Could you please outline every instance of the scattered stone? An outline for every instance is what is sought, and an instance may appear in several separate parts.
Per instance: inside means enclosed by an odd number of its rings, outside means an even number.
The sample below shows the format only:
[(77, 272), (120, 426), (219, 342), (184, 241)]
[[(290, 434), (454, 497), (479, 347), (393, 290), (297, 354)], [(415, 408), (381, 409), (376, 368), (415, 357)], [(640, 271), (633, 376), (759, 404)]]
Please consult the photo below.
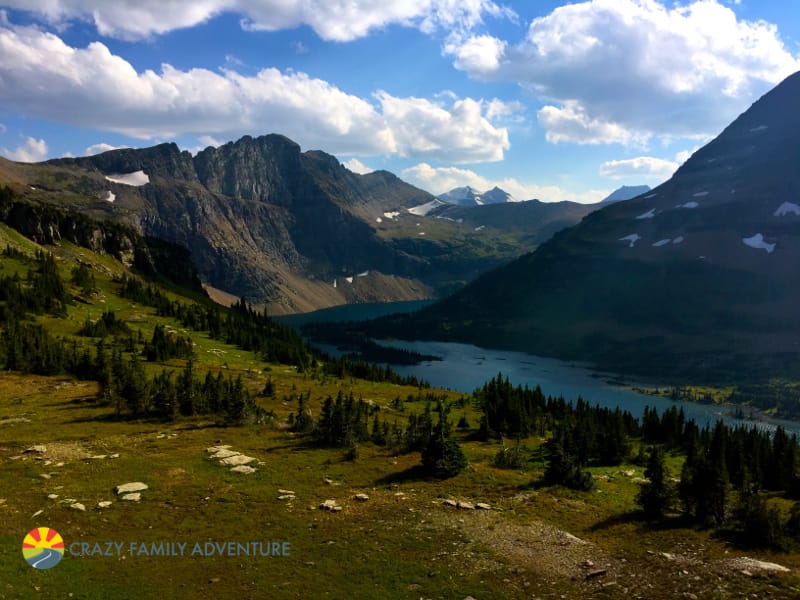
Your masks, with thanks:
[(291, 490), (283, 489), (278, 489), (278, 493), (284, 495), (295, 495), (295, 492)]
[(50, 494), (46, 497), (51, 500), (55, 500), (55, 499), (59, 498), (59, 495), (57, 494)]
[(638, 477), (633, 477), (631, 480), (633, 483), (642, 484), (650, 483), (650, 480), (646, 478)]
[(631, 469), (632, 470), (625, 470), (621, 473), (627, 477), (633, 477), (635, 473), (635, 471)]
[(257, 471), (257, 469), (246, 465), (238, 465), (231, 468), (230, 471), (235, 473), (246, 474), (251, 474)]
[(454, 500), (450, 499), (446, 499), (444, 500), (443, 500), (442, 504), (446, 506), (456, 507), (458, 503)]
[(115, 490), (118, 495), (128, 493), (134, 492), (138, 492), (149, 489), (148, 485), (142, 482), (131, 482), (116, 486)]
[(162, 439), (166, 437), (165, 434), (158, 434), (156, 437), (156, 439)]
[(209, 583), (211, 584), (218, 583), (220, 580), (220, 578), (216, 577), (214, 578), (209, 579)]
[(63, 467), (65, 464), (64, 462), (60, 462), (55, 465), (56, 469), (57, 468)]
[(115, 459), (120, 457), (119, 453), (114, 453), (109, 456), (109, 459)]
[(231, 457), (236, 456), (242, 453), (228, 449), (222, 449), (215, 453), (210, 457), (213, 459), (225, 459)]
[(342, 510), (342, 507), (338, 506), (336, 500), (330, 499), (324, 501), (319, 505), (319, 509), (337, 512)]
[(476, 509), (485, 510), (491, 510), (492, 506), (487, 503), (476, 503), (475, 507)]
[(590, 579), (599, 577), (603, 576), (607, 574), (607, 569), (596, 569), (591, 571), (586, 574), (586, 579)]
[(52, 476), (48, 473), (43, 473), (39, 476), (45, 479), (50, 479), (51, 477)]
[(231, 448), (231, 446), (229, 445), (216, 445), (218, 446), (213, 446), (206, 449), (206, 452), (213, 454), (214, 454), (222, 450), (226, 450)]
[(97, 504), (96, 508), (101, 509), (109, 508), (112, 504), (112, 501), (101, 501)]
[(327, 485), (331, 485), (333, 484), (333, 480), (329, 478), (325, 478), (324, 481)]
[(45, 511), (42, 510), (38, 510), (33, 514), (31, 518), (34, 518), (40, 515)]
[(278, 496), (279, 501), (280, 500), (287, 500), (291, 501), (296, 499), (296, 496), (293, 494), (283, 494)]
[(42, 445), (35, 445), (30, 447), (23, 451), (23, 453), (31, 453), (42, 454), (46, 453), (46, 446)]
[(755, 571), (778, 572), (789, 572), (791, 569), (776, 563), (767, 562), (747, 557), (741, 557), (731, 561), (735, 567), (743, 571)]
[(675, 560), (675, 555), (665, 552), (661, 552), (660, 555), (668, 560)]
[(588, 559), (586, 559), (583, 564), (583, 566), (587, 568), (591, 568), (594, 567), (594, 564), (592, 560)]
[(135, 501), (137, 502), (141, 500), (141, 493), (139, 492), (133, 492), (135, 493), (130, 493), (124, 494), (121, 498), (122, 500), (129, 501)]
[(0, 505), (4, 505), (7, 501), (8, 500), (4, 498), (0, 498)]
[(77, 502), (70, 505), (70, 508), (83, 512), (85, 512), (86, 508), (84, 504), (82, 503), (77, 503)]
[(359, 493), (354, 496), (356, 500), (364, 502), (369, 500), (369, 496), (368, 495), (363, 493)]
[(102, 460), (107, 458), (107, 455), (97, 455), (89, 457), (88, 456), (88, 460)]
[(574, 535), (564, 531), (560, 531), (560, 535), (564, 538), (564, 543), (574, 543), (582, 545), (585, 545), (587, 542), (578, 537)]
[(471, 503), (463, 501), (459, 501), (457, 504), (457, 508), (467, 510), (474, 510), (475, 506)]
[(221, 465), (232, 466), (245, 465), (256, 460), (254, 457), (250, 457), (240, 454), (234, 456), (230, 456), (219, 461)]

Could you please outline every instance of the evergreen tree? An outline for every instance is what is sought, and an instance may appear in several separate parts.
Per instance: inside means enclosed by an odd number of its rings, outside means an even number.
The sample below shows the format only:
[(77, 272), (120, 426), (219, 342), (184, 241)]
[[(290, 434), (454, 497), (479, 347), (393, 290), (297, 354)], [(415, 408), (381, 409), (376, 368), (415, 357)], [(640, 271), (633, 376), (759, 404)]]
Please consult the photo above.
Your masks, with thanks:
[(438, 421), (421, 456), (422, 465), (425, 472), (432, 476), (442, 479), (453, 477), (458, 474), (467, 467), (468, 462), (458, 442), (452, 435), (450, 425), (445, 411), (440, 411)]
[(637, 502), (642, 508), (647, 519), (660, 519), (671, 507), (675, 498), (675, 490), (669, 479), (669, 475), (665, 465), (664, 451), (659, 447), (653, 447), (650, 451), (644, 475), (650, 482), (643, 484), (637, 497)]

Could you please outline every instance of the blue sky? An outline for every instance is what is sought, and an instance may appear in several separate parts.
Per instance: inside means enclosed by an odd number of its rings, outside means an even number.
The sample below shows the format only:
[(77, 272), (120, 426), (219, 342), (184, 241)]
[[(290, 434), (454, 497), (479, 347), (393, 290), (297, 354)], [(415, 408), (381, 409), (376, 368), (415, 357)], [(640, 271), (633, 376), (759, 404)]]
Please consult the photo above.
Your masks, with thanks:
[(169, 140), (192, 152), (248, 135), (283, 133), (307, 149), (327, 150), (355, 172), (384, 168), (435, 194), (463, 184), (483, 189), (498, 185), (520, 199), (596, 201), (620, 185), (657, 184), (669, 177), (678, 165), (782, 79), (800, 69), (800, 5), (784, 0), (705, 0), (677, 2), (650, 0), (595, 0), (583, 2), (459, 0), (59, 0), (0, 0), (0, 154), (15, 160), (35, 161), (67, 155), (79, 156), (117, 147), (143, 147)]

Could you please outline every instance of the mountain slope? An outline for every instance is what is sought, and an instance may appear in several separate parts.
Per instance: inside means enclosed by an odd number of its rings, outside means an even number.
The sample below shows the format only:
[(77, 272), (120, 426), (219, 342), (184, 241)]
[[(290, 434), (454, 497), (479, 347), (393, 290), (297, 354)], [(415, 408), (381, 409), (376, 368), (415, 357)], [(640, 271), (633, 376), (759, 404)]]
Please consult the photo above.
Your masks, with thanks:
[(614, 191), (601, 201), (601, 204), (605, 204), (614, 202), (627, 200), (648, 192), (651, 188), (647, 185), (639, 185), (637, 186), (622, 186)]
[(754, 378), (773, 374), (800, 373), (800, 315), (795, 307), (800, 294), (800, 115), (800, 74), (794, 74), (752, 106), (714, 140), (694, 154), (671, 179), (642, 197), (608, 206), (585, 217), (579, 225), (559, 233), (533, 253), (484, 276), (454, 296), (421, 312), (414, 326), (403, 324), (405, 334), (454, 339), (596, 362), (603, 366), (629, 372), (671, 375)]
[(481, 273), (533, 249), (542, 238), (538, 230), (554, 231), (553, 225), (530, 220), (515, 234), (497, 240), (474, 231), (473, 227), (445, 219), (419, 220), (440, 201), (383, 170), (360, 176), (346, 169), (332, 156), (320, 151), (303, 152), (296, 143), (278, 134), (255, 138), (248, 136), (216, 148), (210, 147), (193, 156), (171, 143), (150, 148), (116, 150), (89, 157), (60, 159), (37, 164), (14, 163), (0, 158), (0, 183), (9, 185), (30, 201), (76, 210), (102, 220), (111, 219), (133, 227), (141, 233), (187, 247), (204, 282), (214, 288), (265, 304), (272, 313), (305, 311), (351, 302), (381, 302), (430, 298), (439, 290), (457, 288)]

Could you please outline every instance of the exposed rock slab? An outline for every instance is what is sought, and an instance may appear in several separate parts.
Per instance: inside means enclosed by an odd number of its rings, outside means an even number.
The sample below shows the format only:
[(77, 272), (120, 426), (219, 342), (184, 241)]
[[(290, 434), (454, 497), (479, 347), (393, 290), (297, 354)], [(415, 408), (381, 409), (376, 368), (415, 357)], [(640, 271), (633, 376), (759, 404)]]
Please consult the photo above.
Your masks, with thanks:
[(142, 482), (131, 482), (116, 486), (115, 490), (117, 494), (125, 494), (129, 493), (138, 492), (149, 489), (148, 485)]

